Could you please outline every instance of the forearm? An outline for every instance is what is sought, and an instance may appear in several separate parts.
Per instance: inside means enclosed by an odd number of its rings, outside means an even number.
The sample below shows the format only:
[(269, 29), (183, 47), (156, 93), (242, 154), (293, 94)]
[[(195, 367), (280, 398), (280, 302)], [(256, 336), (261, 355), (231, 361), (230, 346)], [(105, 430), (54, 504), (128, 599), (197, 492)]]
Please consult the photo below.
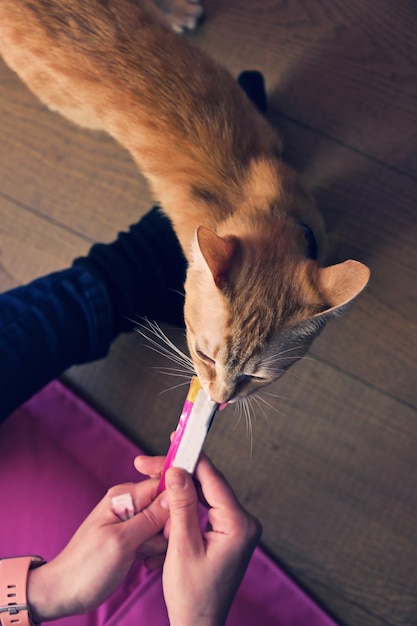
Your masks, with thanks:
[(0, 422), (15, 409), (51, 380), (57, 377), (69, 366), (104, 357), (112, 339), (112, 316), (109, 299), (104, 286), (92, 275), (82, 267), (74, 267), (52, 274), (0, 295)]

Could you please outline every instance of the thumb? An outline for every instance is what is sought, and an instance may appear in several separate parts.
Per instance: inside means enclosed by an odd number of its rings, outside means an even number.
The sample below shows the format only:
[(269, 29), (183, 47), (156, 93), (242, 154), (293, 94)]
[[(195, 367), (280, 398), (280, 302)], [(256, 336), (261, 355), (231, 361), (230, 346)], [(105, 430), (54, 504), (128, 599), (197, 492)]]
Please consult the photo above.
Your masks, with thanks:
[(203, 544), (199, 522), (198, 500), (196, 490), (191, 475), (183, 469), (177, 468), (170, 468), (165, 475), (165, 482), (170, 512), (169, 546), (175, 546), (182, 551), (185, 546), (192, 546), (194, 550), (199, 550)]

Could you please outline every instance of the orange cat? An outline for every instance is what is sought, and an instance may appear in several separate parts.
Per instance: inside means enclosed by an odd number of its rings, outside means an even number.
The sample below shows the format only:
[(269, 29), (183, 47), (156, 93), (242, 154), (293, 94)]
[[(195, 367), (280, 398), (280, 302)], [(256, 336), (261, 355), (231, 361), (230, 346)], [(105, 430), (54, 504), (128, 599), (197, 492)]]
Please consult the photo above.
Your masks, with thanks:
[[(320, 268), (324, 245), (323, 220), (296, 173), (280, 160), (281, 140), (225, 70), (173, 32), (154, 5), (135, 0), (0, 0), (0, 50), (5, 60), (46, 104), (76, 123), (92, 129), (104, 129), (128, 149), (148, 180), (155, 196), (172, 221), (189, 263), (186, 284), (185, 316), (189, 349), (198, 376), (213, 400), (220, 403), (248, 395), (281, 376), (304, 353), (327, 319), (353, 299), (367, 284), (370, 270), (354, 260), (330, 267)], [(310, 258), (307, 233), (316, 240), (319, 260)]]

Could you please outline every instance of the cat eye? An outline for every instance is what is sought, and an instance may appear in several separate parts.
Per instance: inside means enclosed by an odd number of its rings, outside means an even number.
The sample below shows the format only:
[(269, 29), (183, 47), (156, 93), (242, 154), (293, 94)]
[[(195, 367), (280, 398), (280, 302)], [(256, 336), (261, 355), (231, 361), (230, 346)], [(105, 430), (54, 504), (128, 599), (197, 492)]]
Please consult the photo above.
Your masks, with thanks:
[(197, 348), (196, 349), (196, 353), (199, 358), (206, 363), (211, 365), (213, 366), (215, 365), (215, 361), (211, 358), (207, 356), (207, 355)]
[(260, 376), (249, 374), (243, 374), (237, 378), (237, 383), (242, 385), (246, 383), (246, 384), (250, 382), (257, 382), (261, 383), (266, 382), (270, 382), (270, 379), (262, 376)]
[(246, 376), (253, 381), (264, 382), (268, 381), (269, 380), (265, 377), (263, 376), (251, 375)]

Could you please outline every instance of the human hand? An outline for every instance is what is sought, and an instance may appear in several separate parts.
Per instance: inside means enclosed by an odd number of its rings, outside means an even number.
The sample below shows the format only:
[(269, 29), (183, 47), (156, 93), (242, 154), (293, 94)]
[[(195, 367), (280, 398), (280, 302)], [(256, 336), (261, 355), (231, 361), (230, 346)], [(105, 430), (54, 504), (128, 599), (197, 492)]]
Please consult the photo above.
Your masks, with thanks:
[(167, 524), (168, 546), (163, 572), (163, 589), (171, 626), (218, 626), (224, 624), (231, 605), (261, 534), (261, 523), (243, 509), (229, 485), (204, 455), (197, 465), (196, 478), (201, 486), (203, 494), (210, 508), (208, 514), (209, 530), (201, 532), (199, 525), (197, 493), (191, 477), (188, 473), (177, 468), (172, 468), (165, 474), (166, 486), (165, 498), (170, 510), (170, 519)]
[[(119, 586), (137, 557), (165, 551), (166, 541), (162, 534), (158, 534), (166, 523), (169, 513), (161, 504), (161, 495), (155, 499), (158, 483), (155, 478), (138, 483), (129, 483), (111, 488), (79, 528), (63, 551), (52, 561), (29, 572), (28, 585), (28, 603), (31, 608), (35, 622), (41, 622), (87, 612), (97, 607)], [(131, 494), (135, 507), (136, 515), (123, 523), (112, 510), (112, 498), (126, 492)]]

